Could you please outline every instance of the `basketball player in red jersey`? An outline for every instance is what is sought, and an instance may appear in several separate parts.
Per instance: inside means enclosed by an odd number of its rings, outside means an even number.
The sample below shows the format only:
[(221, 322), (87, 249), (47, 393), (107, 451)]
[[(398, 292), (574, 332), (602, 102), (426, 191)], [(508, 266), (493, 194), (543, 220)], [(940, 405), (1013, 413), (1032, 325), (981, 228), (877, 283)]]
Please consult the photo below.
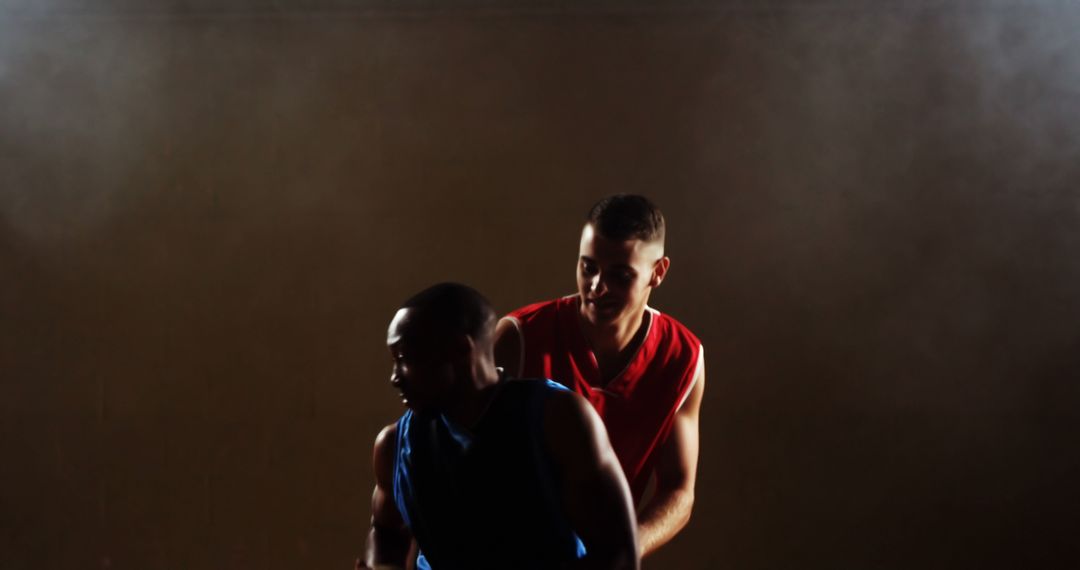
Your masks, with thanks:
[[(651, 292), (665, 280), (671, 261), (664, 253), (665, 222), (661, 213), (647, 198), (633, 195), (614, 195), (600, 201), (590, 211), (581, 236), (577, 268), (578, 294), (524, 307), (499, 320), (495, 359), (512, 376), (550, 378), (581, 394), (591, 402), (603, 420), (638, 507), (639, 542), (644, 557), (672, 539), (687, 524), (692, 510), (698, 453), (699, 412), (704, 390), (705, 370), (703, 349), (699, 340), (679, 322), (647, 305)], [(655, 474), (655, 490), (646, 498), (646, 487)]]

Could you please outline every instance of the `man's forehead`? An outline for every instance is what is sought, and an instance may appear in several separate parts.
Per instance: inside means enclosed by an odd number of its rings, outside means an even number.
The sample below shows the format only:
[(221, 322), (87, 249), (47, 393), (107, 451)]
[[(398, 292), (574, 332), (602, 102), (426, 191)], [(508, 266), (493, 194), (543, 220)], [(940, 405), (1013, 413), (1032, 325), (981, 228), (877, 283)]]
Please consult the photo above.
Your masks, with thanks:
[(582, 234), (579, 251), (579, 255), (610, 263), (630, 263), (644, 259), (648, 261), (653, 261), (663, 256), (663, 246), (659, 241), (649, 242), (640, 239), (618, 240), (608, 238), (596, 231), (591, 224), (586, 224)]
[(391, 347), (405, 345), (428, 348), (437, 342), (441, 335), (435, 334), (439, 324), (423, 311), (415, 308), (400, 308), (391, 321), (387, 333), (387, 345)]
[(413, 336), (415, 336), (414, 329), (419, 316), (414, 308), (401, 308), (396, 312), (389, 325), (387, 333), (387, 344), (392, 345), (399, 344), (403, 342), (411, 341)]

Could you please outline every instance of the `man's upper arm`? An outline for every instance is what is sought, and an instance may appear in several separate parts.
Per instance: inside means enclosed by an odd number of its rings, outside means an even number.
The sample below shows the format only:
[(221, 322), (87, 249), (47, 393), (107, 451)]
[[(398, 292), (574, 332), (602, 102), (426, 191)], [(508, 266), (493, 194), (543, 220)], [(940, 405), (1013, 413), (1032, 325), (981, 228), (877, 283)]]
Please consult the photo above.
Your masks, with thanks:
[(394, 501), (393, 474), (397, 443), (397, 427), (395, 423), (385, 427), (376, 438), (373, 453), (373, 461), (376, 483), (372, 498), (372, 507), (371, 528), (368, 540), (366, 560), (368, 566), (375, 567), (376, 564), (404, 566), (411, 540), (411, 535)]
[(561, 481), (563, 507), (574, 529), (586, 545), (588, 567), (603, 568), (638, 568), (637, 524), (629, 488), (616, 455), (611, 447), (602, 421), (587, 401), (575, 393), (561, 391), (550, 394), (545, 409), (545, 433), (548, 449)]
[(656, 469), (658, 486), (665, 488), (680, 488), (693, 494), (694, 489), (699, 451), (699, 419), (705, 381), (704, 349), (701, 349), (696, 367), (694, 381), (689, 393), (677, 412), (670, 435), (660, 449)]
[(494, 351), (496, 365), (502, 367), (509, 377), (520, 377), (523, 363), (523, 339), (516, 319), (510, 316), (501, 318), (497, 324)]

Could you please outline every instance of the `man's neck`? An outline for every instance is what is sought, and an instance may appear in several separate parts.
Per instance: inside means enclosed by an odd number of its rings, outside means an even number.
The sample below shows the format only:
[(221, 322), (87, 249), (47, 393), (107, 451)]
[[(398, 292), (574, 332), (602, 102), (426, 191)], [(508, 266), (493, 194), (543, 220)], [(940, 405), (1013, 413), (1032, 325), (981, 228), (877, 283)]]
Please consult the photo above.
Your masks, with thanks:
[(490, 371), (485, 367), (478, 370), (479, 374), (476, 379), (468, 384), (466, 388), (453, 403), (447, 406), (444, 411), (444, 415), (456, 424), (469, 430), (473, 430), (485, 414), (498, 390), (502, 378), (492, 365)]
[(621, 354), (629, 348), (638, 335), (643, 323), (645, 310), (643, 306), (639, 311), (615, 322), (598, 325), (591, 323), (585, 318), (580, 319), (586, 336), (594, 352), (598, 358), (602, 355), (606, 357), (611, 357)]

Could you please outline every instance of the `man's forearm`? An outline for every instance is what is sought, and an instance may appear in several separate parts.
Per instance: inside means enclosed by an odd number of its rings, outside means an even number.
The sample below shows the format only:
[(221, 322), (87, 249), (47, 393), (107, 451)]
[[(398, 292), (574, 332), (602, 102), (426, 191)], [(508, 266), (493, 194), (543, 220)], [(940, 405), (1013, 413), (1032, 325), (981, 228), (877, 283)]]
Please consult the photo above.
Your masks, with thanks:
[(658, 489), (657, 493), (639, 515), (639, 546), (643, 557), (650, 555), (673, 538), (689, 521), (694, 500), (693, 492), (683, 487), (663, 490)]

